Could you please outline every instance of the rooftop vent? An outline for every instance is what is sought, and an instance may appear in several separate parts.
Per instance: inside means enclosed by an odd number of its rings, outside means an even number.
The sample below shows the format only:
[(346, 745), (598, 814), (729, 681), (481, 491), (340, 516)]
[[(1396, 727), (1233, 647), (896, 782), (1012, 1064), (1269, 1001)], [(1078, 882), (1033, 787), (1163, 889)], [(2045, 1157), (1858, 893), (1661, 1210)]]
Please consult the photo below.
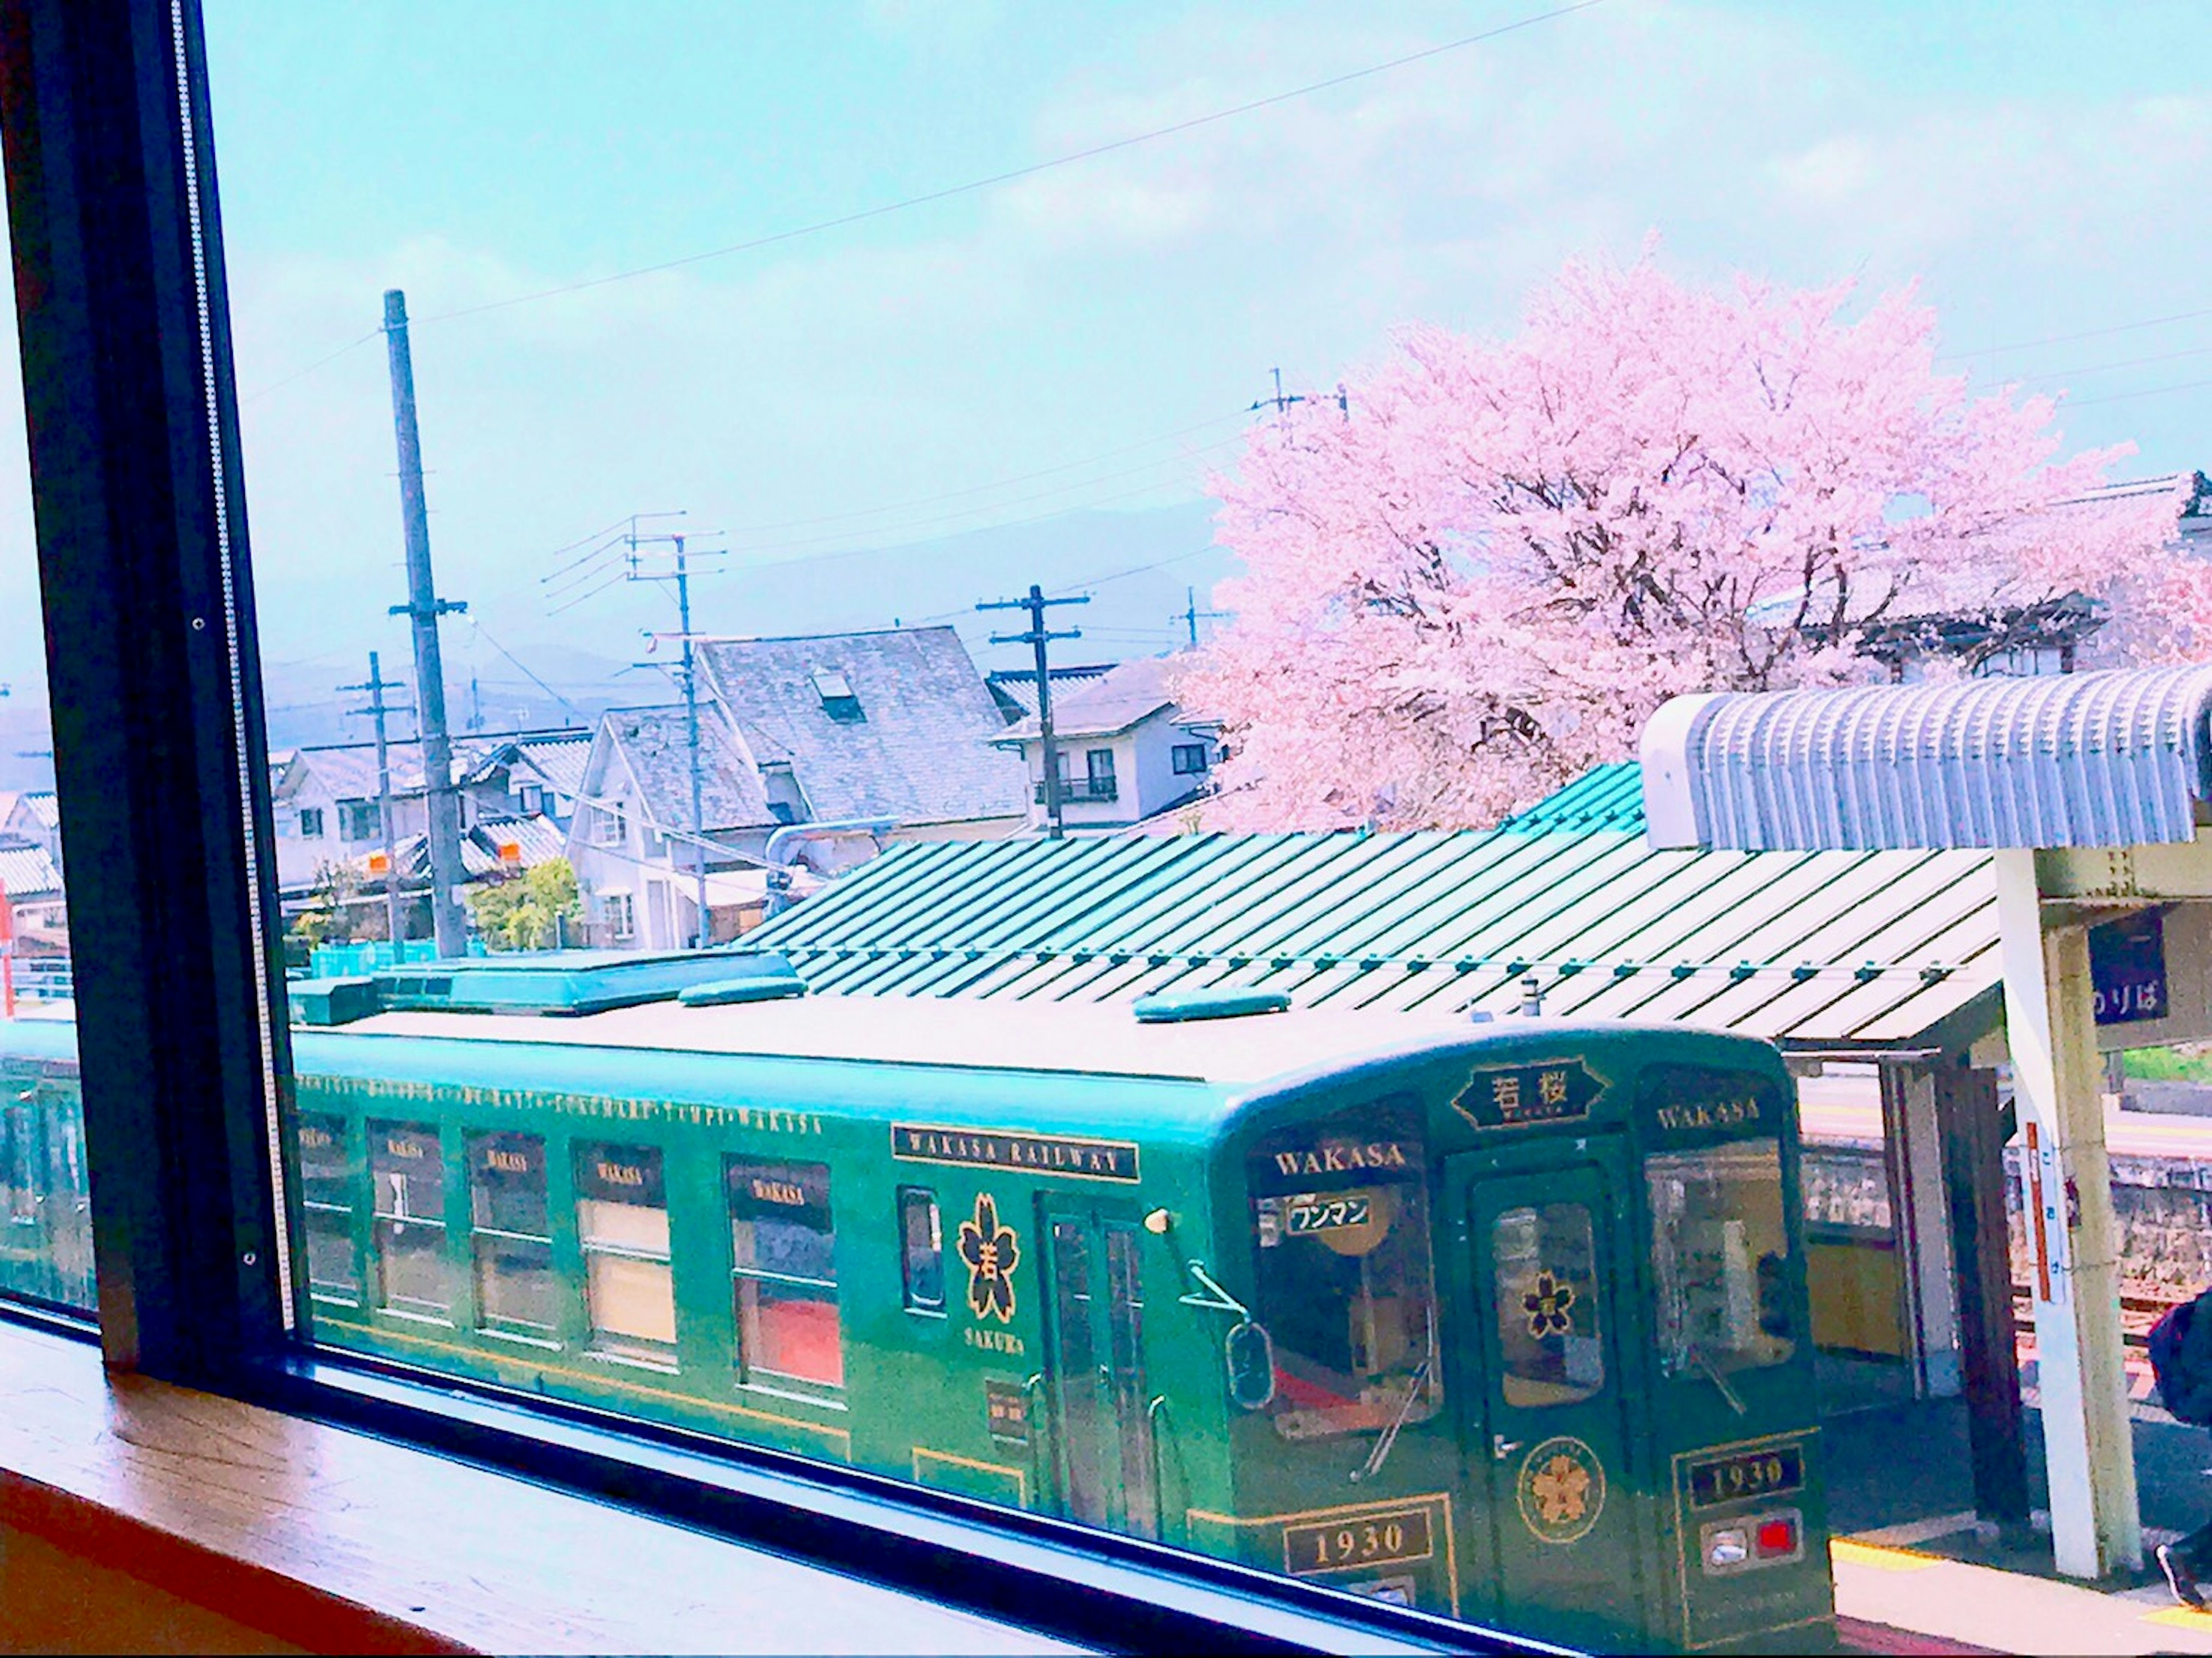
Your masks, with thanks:
[(1285, 1011), (1291, 1005), (1289, 993), (1279, 991), (1250, 989), (1155, 993), (1139, 998), (1132, 1005), (1137, 1022), (1143, 1023), (1169, 1023), (1234, 1017)]
[(437, 963), (434, 972), (418, 965), (404, 970), (386, 969), (374, 975), (381, 1010), (575, 1016), (672, 999), (693, 986), (749, 978), (794, 977), (787, 960), (770, 954), (560, 950), (517, 953)]
[(790, 999), (806, 994), (807, 987), (804, 981), (793, 974), (767, 974), (724, 980), (688, 987), (678, 994), (678, 1000), (683, 1006), (717, 1006)]

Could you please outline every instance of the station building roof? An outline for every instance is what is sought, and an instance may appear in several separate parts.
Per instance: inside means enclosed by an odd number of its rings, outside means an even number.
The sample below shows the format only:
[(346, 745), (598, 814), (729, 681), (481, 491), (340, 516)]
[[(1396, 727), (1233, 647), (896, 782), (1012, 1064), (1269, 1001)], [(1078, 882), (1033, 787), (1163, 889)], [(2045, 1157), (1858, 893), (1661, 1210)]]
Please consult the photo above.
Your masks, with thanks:
[(1406, 1014), (1513, 1014), (1533, 977), (1545, 1016), (1677, 1022), (1830, 1050), (1966, 1042), (1996, 1024), (2002, 999), (1993, 865), (1974, 851), (1790, 852), (1653, 850), (1643, 835), (1618, 829), (1541, 829), (1231, 835), (926, 844), (899, 847), (746, 937), (747, 946), (782, 953), (817, 993), (954, 999), (1121, 1002), (1151, 993), (1249, 987), (1287, 991), (1295, 1006)]

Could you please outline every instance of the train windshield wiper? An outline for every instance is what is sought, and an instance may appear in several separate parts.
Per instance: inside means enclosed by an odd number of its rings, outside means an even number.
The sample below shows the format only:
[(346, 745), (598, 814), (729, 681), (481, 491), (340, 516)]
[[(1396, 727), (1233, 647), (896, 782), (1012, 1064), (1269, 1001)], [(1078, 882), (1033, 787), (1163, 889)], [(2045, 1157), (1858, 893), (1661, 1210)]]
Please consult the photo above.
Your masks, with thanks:
[(1434, 1349), (1432, 1345), (1408, 1382), (1407, 1391), (1394, 1418), (1375, 1443), (1365, 1463), (1351, 1475), (1352, 1483), (1361, 1483), (1379, 1472), (1395, 1444), (1415, 1401), (1420, 1395), (1434, 1359)]
[(1747, 1406), (1701, 1345), (1692, 1343), (1686, 1345), (1685, 1352), (1692, 1363), (1715, 1387), (1734, 1412), (1740, 1416), (1747, 1414)]

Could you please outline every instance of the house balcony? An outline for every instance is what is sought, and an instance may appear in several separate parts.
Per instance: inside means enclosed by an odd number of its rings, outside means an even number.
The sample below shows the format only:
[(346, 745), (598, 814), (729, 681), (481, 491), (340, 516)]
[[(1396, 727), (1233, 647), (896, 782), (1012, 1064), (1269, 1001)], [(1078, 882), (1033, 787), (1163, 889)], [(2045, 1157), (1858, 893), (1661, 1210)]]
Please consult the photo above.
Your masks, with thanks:
[[(1111, 802), (1118, 799), (1118, 783), (1115, 778), (1086, 777), (1060, 780), (1060, 798), (1063, 805), (1086, 802)], [(1047, 804), (1046, 784), (1041, 780), (1035, 784), (1034, 799), (1037, 804)]]

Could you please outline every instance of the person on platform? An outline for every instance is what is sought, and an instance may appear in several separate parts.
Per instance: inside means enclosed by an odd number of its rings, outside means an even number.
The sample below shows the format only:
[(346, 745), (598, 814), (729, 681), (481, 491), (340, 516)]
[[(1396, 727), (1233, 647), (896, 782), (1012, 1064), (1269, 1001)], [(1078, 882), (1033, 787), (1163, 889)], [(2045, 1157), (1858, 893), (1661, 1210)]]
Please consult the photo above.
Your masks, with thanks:
[[(2212, 1428), (2212, 1287), (2192, 1300), (2172, 1306), (2150, 1331), (2148, 1351), (2163, 1407), (2180, 1422)], [(2156, 1558), (2178, 1601), (2191, 1606), (2205, 1606), (2206, 1597), (2199, 1578), (2212, 1577), (2212, 1521), (2189, 1535), (2157, 1549)]]

